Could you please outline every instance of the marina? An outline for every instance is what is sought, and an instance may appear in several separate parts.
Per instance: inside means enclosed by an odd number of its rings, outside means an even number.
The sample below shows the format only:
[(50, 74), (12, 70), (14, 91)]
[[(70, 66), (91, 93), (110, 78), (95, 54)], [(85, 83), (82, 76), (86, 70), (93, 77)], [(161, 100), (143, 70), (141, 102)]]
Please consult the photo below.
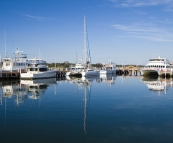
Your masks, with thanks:
[(0, 0), (0, 19), (1, 23), (0, 30), (0, 143), (173, 143), (173, 55), (173, 20), (172, 16), (173, 8), (173, 0), (64, 0), (38, 0), (34, 1), (30, 0)]

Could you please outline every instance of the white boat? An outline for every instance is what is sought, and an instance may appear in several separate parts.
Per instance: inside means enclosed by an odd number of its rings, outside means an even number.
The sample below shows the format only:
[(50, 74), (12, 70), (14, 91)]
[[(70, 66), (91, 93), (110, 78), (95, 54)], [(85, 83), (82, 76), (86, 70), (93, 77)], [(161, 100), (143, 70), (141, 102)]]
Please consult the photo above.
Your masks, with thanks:
[(22, 73), (20, 74), (20, 78), (25, 79), (34, 79), (45, 78), (49, 78), (56, 77), (56, 70), (49, 70), (49, 68), (45, 65), (39, 65), (35, 67), (34, 66), (30, 67), (29, 66), (26, 73)]
[(41, 59), (34, 58), (29, 60), (28, 61), (28, 65), (27, 72), (25, 73), (21, 73), (20, 76), (22, 79), (34, 79), (45, 78), (49, 78), (56, 77), (56, 70), (49, 70), (49, 69), (45, 64), (45, 62)]
[(141, 75), (158, 74), (156, 75), (166, 74), (168, 73), (172, 75), (173, 67), (170, 63), (168, 59), (164, 58), (160, 58), (160, 56), (157, 58), (155, 58), (149, 59), (149, 61), (147, 65), (145, 65), (145, 67), (141, 69)]
[(88, 68), (83, 71), (81, 73), (83, 77), (92, 76), (99, 76), (100, 71), (99, 70), (95, 70)]
[(76, 63), (74, 67), (70, 67), (70, 71), (66, 73), (66, 76), (81, 76), (81, 72), (85, 69), (85, 66), (81, 63)]
[(27, 60), (27, 56), (24, 54), (22, 54), (20, 53), (24, 51), (19, 51), (17, 48), (15, 52), (14, 55), (15, 53), (15, 57), (14, 59), (5, 57), (6, 58), (2, 58), (2, 71), (8, 71), (12, 72), (13, 71), (17, 71), (26, 72), (27, 67), (28, 65)]
[(111, 62), (110, 59), (110, 57), (107, 65), (106, 63), (104, 66), (100, 71), (100, 74), (116, 74), (116, 65)]

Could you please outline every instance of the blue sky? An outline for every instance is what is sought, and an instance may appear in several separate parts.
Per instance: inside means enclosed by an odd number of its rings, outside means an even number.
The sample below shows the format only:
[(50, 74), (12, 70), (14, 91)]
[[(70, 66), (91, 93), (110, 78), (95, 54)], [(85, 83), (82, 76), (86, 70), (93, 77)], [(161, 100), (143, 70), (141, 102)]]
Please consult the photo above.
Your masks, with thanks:
[[(17, 48), (27, 54), (28, 54), (28, 58), (39, 57), (39, 48), (41, 57), (48, 62), (52, 62), (55, 57), (57, 62), (62, 62), (67, 61), (72, 62), (76, 62), (76, 51), (78, 58), (83, 58), (83, 52), (84, 43), (83, 32), (83, 26), (84, 14), (86, 17), (90, 46), (92, 63), (98, 63), (96, 62), (106, 63), (109, 57), (111, 58), (112, 62), (119, 64), (123, 63), (126, 64), (146, 64), (149, 58), (158, 57), (159, 53), (163, 57), (173, 61), (173, 0), (0, 0), (0, 53), (3, 58), (5, 54), (5, 36), (6, 38), (6, 48), (8, 57), (13, 57), (14, 50)], [(5, 30), (6, 36), (3, 35)]]

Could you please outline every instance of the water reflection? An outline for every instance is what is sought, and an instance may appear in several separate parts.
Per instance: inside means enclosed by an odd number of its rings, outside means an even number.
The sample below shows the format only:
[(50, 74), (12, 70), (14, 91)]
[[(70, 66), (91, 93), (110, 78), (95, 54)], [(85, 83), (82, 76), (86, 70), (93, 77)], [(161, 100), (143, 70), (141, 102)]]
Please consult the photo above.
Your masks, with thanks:
[(77, 84), (76, 85), (76, 94), (78, 93), (77, 90), (82, 90), (82, 91), (84, 95), (84, 99), (83, 97), (84, 103), (84, 126), (83, 128), (85, 133), (87, 133), (87, 127), (86, 129), (87, 125), (86, 123), (87, 117), (87, 109), (90, 99), (91, 94), (92, 82), (94, 82), (94, 81), (99, 83), (103, 82), (108, 84), (110, 86), (114, 84), (115, 84), (116, 76), (104, 74), (103, 75), (92, 77), (83, 77), (79, 78), (70, 76), (65, 77), (67, 78), (65, 79), (71, 83)]
[(27, 90), (27, 94), (29, 99), (37, 99), (41, 98), (47, 89), (50, 84), (56, 84), (56, 79), (54, 78), (48, 78), (50, 79), (45, 79), (29, 80), (21, 80), (21, 85), (25, 85)]
[(38, 99), (44, 94), (46, 89), (47, 89), (50, 84), (56, 84), (56, 79), (54, 78), (49, 78), (51, 79), (47, 79), (29, 80), (24, 80), (18, 81), (20, 80), (14, 81), (4, 81), (0, 82), (0, 94), (1, 106), (2, 104), (3, 96), (5, 99), (5, 103), (7, 98), (14, 98), (15, 103), (18, 105), (22, 103), (27, 99)]
[(100, 80), (101, 82), (105, 82), (106, 83), (110, 86), (114, 84), (115, 84), (116, 76), (115, 75), (107, 74), (101, 74), (100, 76)]
[[(87, 125), (86, 126), (87, 112), (87, 106), (89, 103), (89, 101), (91, 93), (91, 86), (92, 82), (96, 80), (98, 77), (91, 77), (89, 78), (85, 77), (79, 78), (67, 76), (66, 79), (70, 82), (76, 84), (76, 88), (77, 86), (76, 90), (81, 90), (83, 91), (84, 96), (83, 101), (84, 99), (84, 119), (83, 123), (84, 121), (84, 126), (83, 128), (85, 133), (87, 133), (86, 127)], [(78, 93), (77, 91), (75, 92)]]
[(158, 77), (154, 78), (148, 77), (141, 77), (141, 80), (145, 83), (149, 90), (155, 91), (159, 93), (157, 94), (160, 94), (160, 92), (165, 92), (166, 95), (166, 92), (169, 88), (173, 86), (173, 82), (172, 78), (164, 78)]

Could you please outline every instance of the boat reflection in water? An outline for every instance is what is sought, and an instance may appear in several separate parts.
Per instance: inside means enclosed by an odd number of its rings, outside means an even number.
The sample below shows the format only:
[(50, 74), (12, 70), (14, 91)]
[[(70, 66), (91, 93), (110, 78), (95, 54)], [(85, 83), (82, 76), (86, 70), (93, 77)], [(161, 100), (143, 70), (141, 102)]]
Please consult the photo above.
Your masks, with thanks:
[[(81, 90), (82, 90), (82, 91), (84, 94), (84, 100), (83, 98), (84, 102), (84, 125), (83, 129), (84, 127), (84, 132), (87, 133), (86, 129), (86, 125), (87, 111), (87, 106), (89, 103), (89, 101), (91, 93), (91, 86), (92, 82), (96, 80), (96, 77), (83, 77), (79, 78), (71, 76), (66, 76), (66, 80), (70, 82), (71, 83), (73, 83), (77, 85), (76, 88), (77, 86), (76, 90)], [(77, 91), (76, 92), (77, 95)]]
[(14, 96), (15, 100), (15, 101), (17, 105), (21, 103), (27, 98), (26, 94), (27, 94), (26, 86), (22, 84), (20, 84), (20, 81), (3, 81), (2, 83), (1, 81), (2, 94), (4, 98), (13, 98)]
[[(105, 82), (109, 84), (107, 85), (111, 85), (116, 83), (115, 82), (116, 77), (111, 75), (104, 74), (99, 77), (100, 76), (87, 77), (83, 77), (79, 78), (71, 76), (66, 76), (66, 80), (73, 84), (76, 84), (77, 85), (77, 89), (76, 90), (82, 90), (82, 91), (84, 94), (84, 100), (83, 98), (84, 102), (84, 132), (87, 133), (86, 126), (87, 113), (87, 109), (89, 105), (88, 105), (89, 103), (91, 94), (92, 82)], [(77, 95), (77, 91), (76, 92)]]
[(46, 78), (48, 79), (43, 79), (27, 80), (21, 80), (21, 84), (25, 85), (27, 89), (27, 94), (29, 99), (38, 99), (42, 97), (45, 92), (45, 91), (48, 87), (50, 84), (56, 84), (56, 78)]
[(20, 80), (14, 81), (2, 81), (0, 84), (0, 96), (1, 106), (2, 104), (3, 97), (5, 98), (5, 102), (7, 98), (14, 98), (15, 101), (17, 105), (24, 102), (24, 100), (29, 99), (38, 99), (43, 95), (45, 91), (51, 83), (52, 84), (56, 84), (56, 78), (50, 78), (48, 79), (29, 80), (24, 80), (18, 81)]
[(154, 91), (158, 92), (159, 96), (160, 94), (160, 92), (165, 92), (166, 95), (166, 91), (170, 88), (168, 87), (172, 87), (173, 83), (172, 78), (163, 78), (159, 77), (155, 78), (145, 77), (142, 76), (141, 80), (147, 85), (148, 89)]
[(100, 82), (105, 82), (110, 86), (114, 84), (115, 84), (116, 76), (115, 74), (100, 74)]

